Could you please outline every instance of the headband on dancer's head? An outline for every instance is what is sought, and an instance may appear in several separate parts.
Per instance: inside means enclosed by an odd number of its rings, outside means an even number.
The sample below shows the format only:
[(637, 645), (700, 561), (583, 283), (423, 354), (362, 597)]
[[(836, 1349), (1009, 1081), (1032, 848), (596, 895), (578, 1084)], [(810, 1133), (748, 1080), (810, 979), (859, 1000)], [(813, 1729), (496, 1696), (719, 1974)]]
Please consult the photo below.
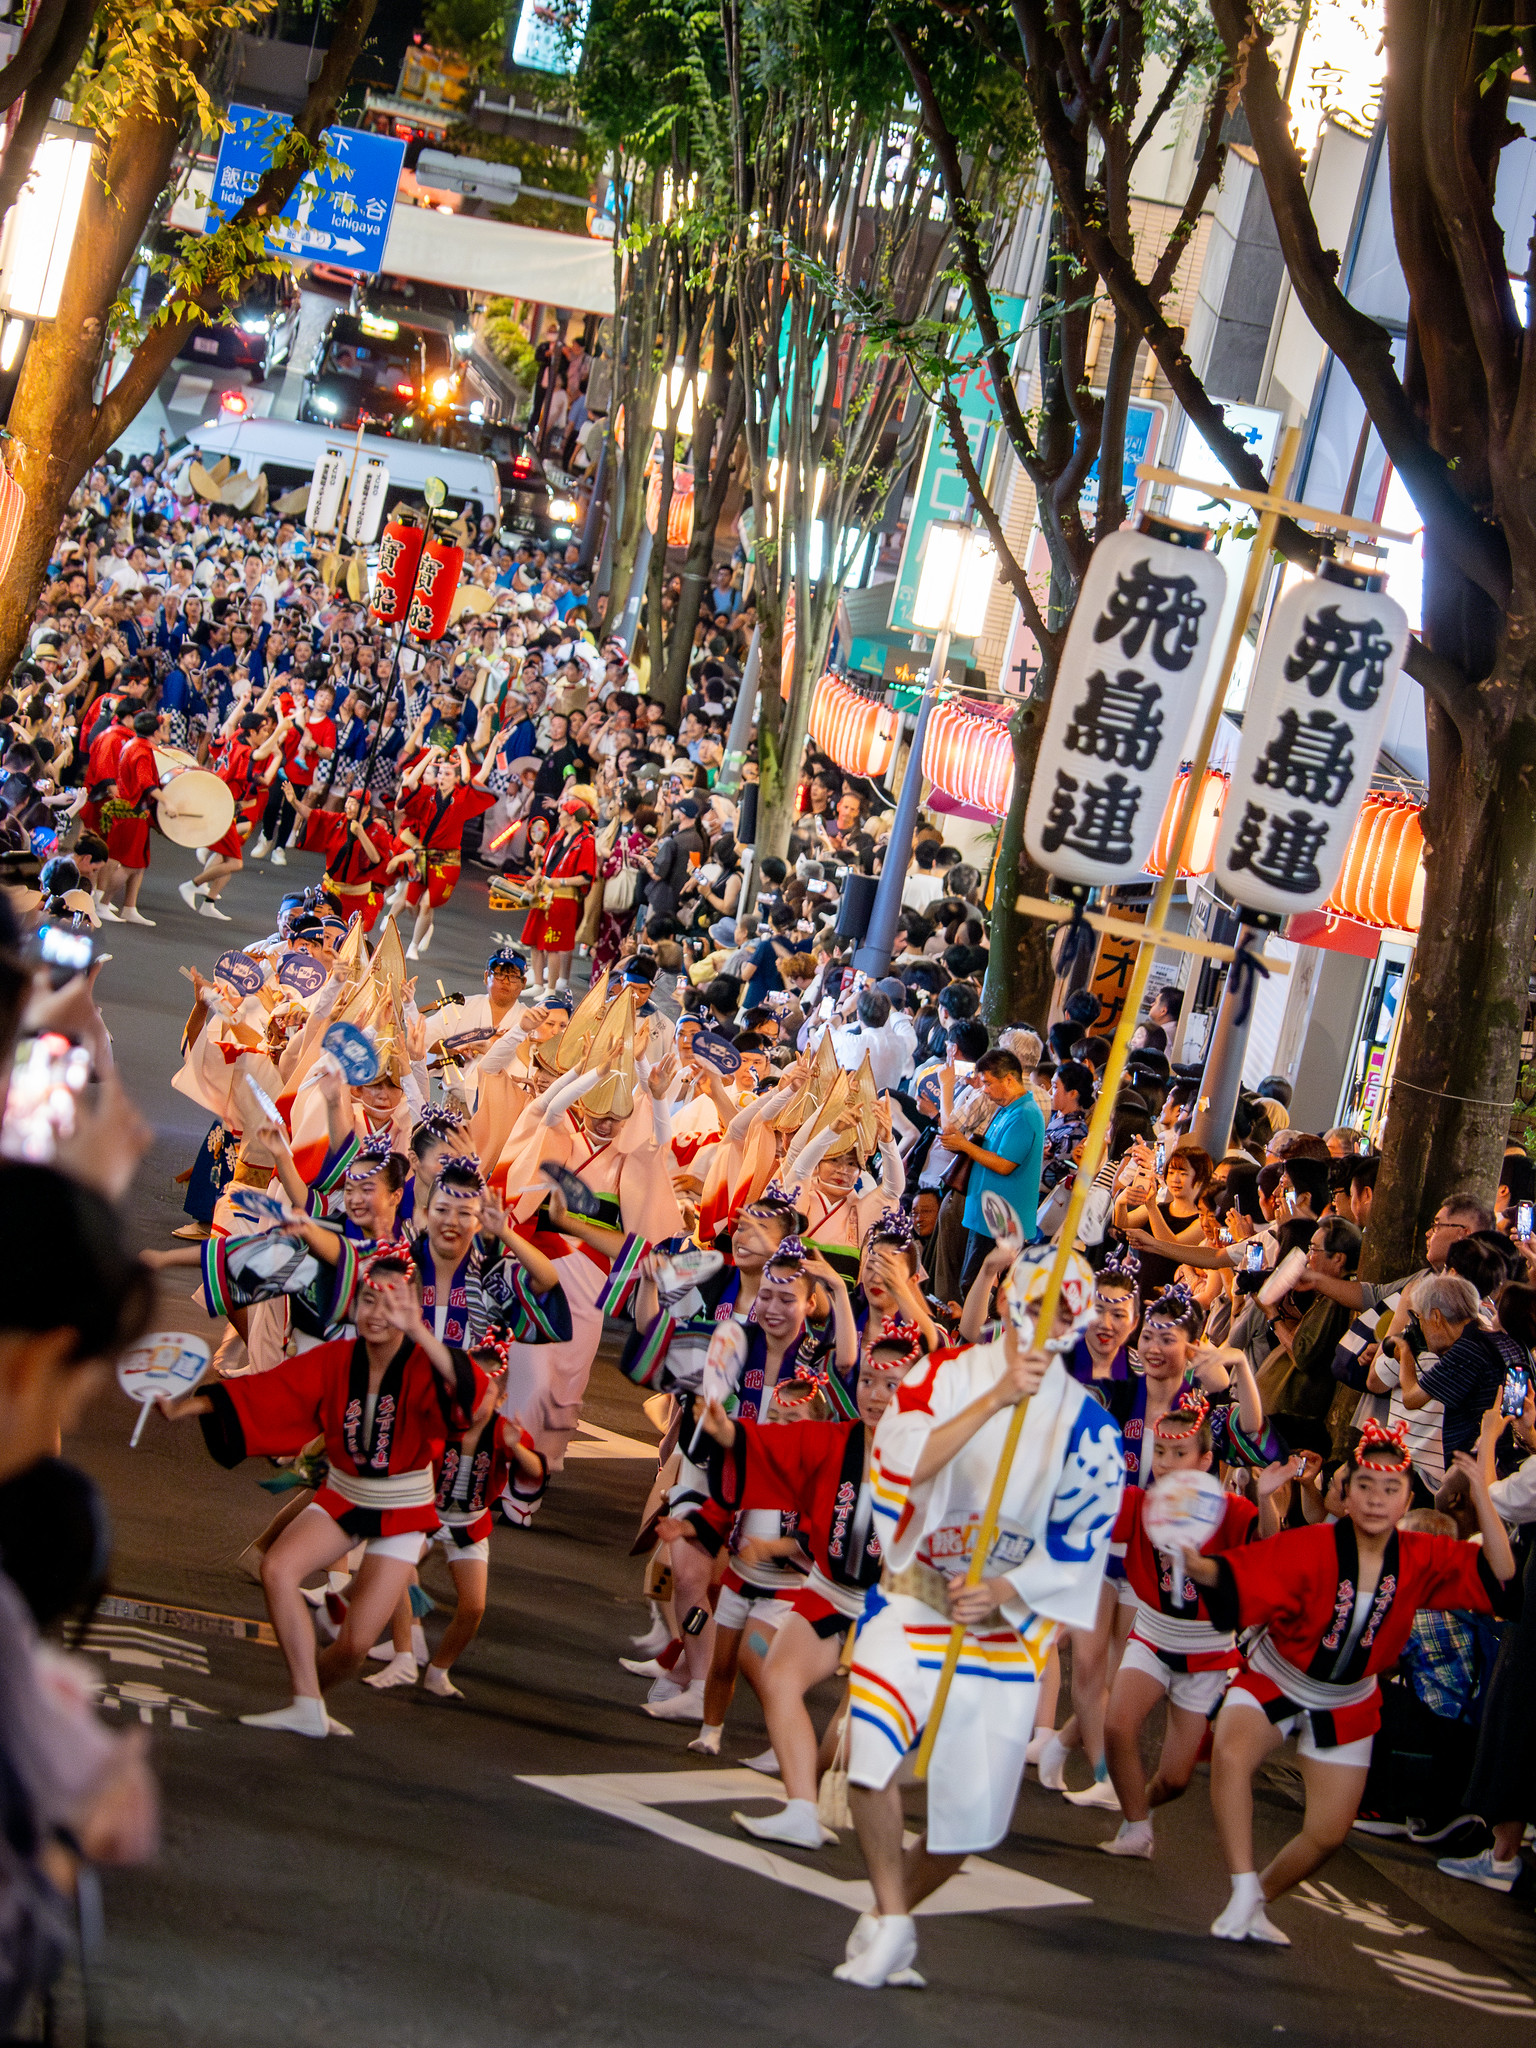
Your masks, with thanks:
[(485, 1353), (491, 1353), (498, 1362), (498, 1371), (503, 1374), (509, 1369), (512, 1340), (502, 1331), (488, 1331), (472, 1348), (472, 1355), (478, 1358)]
[(394, 1153), (394, 1144), (390, 1132), (380, 1132), (369, 1136), (360, 1143), (345, 1176), (347, 1180), (359, 1180), (372, 1177), (385, 1165)]
[(1098, 1270), (1097, 1278), (1100, 1283), (1117, 1282), (1139, 1293), (1140, 1261), (1136, 1253), (1127, 1247), (1117, 1253), (1111, 1253)]
[(925, 1348), (918, 1324), (900, 1316), (887, 1316), (882, 1319), (879, 1334), (871, 1348), (896, 1348), (904, 1351), (906, 1363), (899, 1369), (905, 1371), (909, 1365), (925, 1355)]
[(1192, 1325), (1198, 1326), (1199, 1309), (1189, 1288), (1180, 1282), (1165, 1288), (1145, 1309), (1146, 1323), (1157, 1321), (1175, 1324), (1193, 1335)]
[(1170, 1443), (1186, 1441), (1198, 1435), (1206, 1420), (1210, 1404), (1202, 1392), (1193, 1386), (1182, 1389), (1174, 1404), (1154, 1423), (1153, 1436)]
[(409, 1239), (402, 1237), (381, 1243), (362, 1265), (362, 1278), (366, 1281), (373, 1281), (376, 1275), (398, 1274), (402, 1277), (413, 1277), (416, 1272), (412, 1245)]
[(899, 1206), (893, 1206), (882, 1211), (876, 1221), (865, 1234), (864, 1246), (883, 1241), (906, 1247), (913, 1243), (914, 1227), (911, 1216)]
[(805, 1245), (798, 1235), (792, 1233), (785, 1236), (765, 1265), (765, 1272), (783, 1268), (791, 1277), (804, 1273), (808, 1257)]
[(1353, 1470), (1368, 1466), (1373, 1469), (1399, 1473), (1407, 1472), (1411, 1462), (1408, 1444), (1408, 1426), (1406, 1420), (1395, 1424), (1385, 1425), (1371, 1418), (1363, 1426), (1350, 1460)]
[(423, 1110), (416, 1128), (416, 1134), (424, 1131), (434, 1138), (445, 1139), (468, 1127), (468, 1119), (465, 1113), (447, 1106), (437, 1105), (427, 1105)]
[(472, 1154), (455, 1154), (444, 1158), (433, 1182), (433, 1192), (446, 1194), (457, 1199), (478, 1199), (486, 1190), (478, 1158)]

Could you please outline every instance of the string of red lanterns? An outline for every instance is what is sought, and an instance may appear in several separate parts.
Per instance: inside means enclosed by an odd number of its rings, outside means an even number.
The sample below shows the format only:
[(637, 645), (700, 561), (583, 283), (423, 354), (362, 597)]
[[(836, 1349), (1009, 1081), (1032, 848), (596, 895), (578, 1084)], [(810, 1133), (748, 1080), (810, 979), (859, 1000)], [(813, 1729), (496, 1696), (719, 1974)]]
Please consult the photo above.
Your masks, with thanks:
[(955, 800), (1000, 818), (1006, 813), (1012, 794), (1015, 768), (1012, 739), (1007, 722), (978, 712), (953, 699), (934, 707), (928, 722), (922, 765), (923, 772), (933, 785)]
[(813, 697), (809, 723), (810, 736), (815, 745), (846, 773), (869, 778), (881, 778), (891, 765), (896, 739), (897, 715), (876, 700), (860, 693), (830, 671), (821, 677)]

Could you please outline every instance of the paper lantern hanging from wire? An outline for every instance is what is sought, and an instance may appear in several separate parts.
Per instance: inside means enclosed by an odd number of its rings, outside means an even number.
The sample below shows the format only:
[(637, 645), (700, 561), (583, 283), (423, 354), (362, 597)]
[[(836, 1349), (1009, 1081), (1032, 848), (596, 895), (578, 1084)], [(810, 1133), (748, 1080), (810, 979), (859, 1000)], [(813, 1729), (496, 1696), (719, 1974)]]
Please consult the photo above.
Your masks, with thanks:
[(1424, 845), (1421, 821), (1422, 807), (1411, 799), (1395, 793), (1372, 793), (1365, 799), (1345, 853), (1337, 886), (1323, 907), (1328, 914), (1383, 929), (1417, 931), (1421, 922), (1424, 887)]
[(795, 591), (791, 586), (788, 596), (781, 638), (780, 683), (780, 694), (782, 699), (787, 700), (792, 692), (796, 640)]
[(999, 818), (1006, 813), (1012, 794), (1015, 767), (1012, 738), (1007, 722), (976, 712), (960, 702), (952, 700), (935, 706), (929, 717), (924, 748), (923, 772), (938, 789), (955, 800)]
[[(1193, 839), (1187, 861), (1178, 868), (1179, 879), (1189, 880), (1212, 872), (1215, 844), (1230, 778), (1223, 771), (1207, 769), (1198, 798)], [(1175, 835), (1191, 772), (1187, 766), (1180, 769), (1169, 796), (1153, 847), (1144, 866), (1144, 873), (1161, 879), (1173, 854)]]
[[(686, 548), (692, 540), (694, 528), (694, 477), (691, 471), (674, 468), (672, 476), (672, 494), (668, 508), (666, 545), (670, 548)], [(652, 470), (647, 487), (646, 520), (651, 533), (656, 534), (660, 510), (662, 484), (659, 470)]]
[(829, 671), (817, 683), (810, 714), (809, 731), (811, 740), (847, 774), (878, 779), (888, 770), (894, 753), (898, 715)]

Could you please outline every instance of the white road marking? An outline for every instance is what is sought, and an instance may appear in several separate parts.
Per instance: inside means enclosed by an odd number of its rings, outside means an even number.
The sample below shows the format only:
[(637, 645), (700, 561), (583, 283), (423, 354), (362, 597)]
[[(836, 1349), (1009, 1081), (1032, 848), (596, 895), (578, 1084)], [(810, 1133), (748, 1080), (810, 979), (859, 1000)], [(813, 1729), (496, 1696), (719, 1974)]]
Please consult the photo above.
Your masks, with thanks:
[(94, 1620), (87, 1628), (81, 1646), (85, 1654), (105, 1657), (112, 1665), (127, 1664), (151, 1670), (177, 1669), (201, 1676), (210, 1675), (207, 1651), (201, 1644), (184, 1642), (170, 1635), (132, 1625)]
[(215, 1710), (187, 1697), (169, 1694), (160, 1687), (140, 1681), (126, 1681), (118, 1685), (105, 1688), (99, 1702), (102, 1707), (116, 1711), (136, 1712), (141, 1724), (154, 1726), (157, 1712), (167, 1712), (171, 1728), (193, 1731), (190, 1714), (213, 1715)]
[(1352, 1900), (1333, 1884), (1304, 1882), (1296, 1887), (1292, 1897), (1329, 1915), (1349, 1920), (1374, 1933), (1402, 1938), (1424, 1935), (1428, 1930), (1424, 1926), (1396, 1919), (1387, 1907), (1377, 1902)]
[[(672, 1806), (744, 1802), (784, 1796), (780, 1782), (743, 1768), (663, 1773), (524, 1776), (519, 1781), (635, 1826), (724, 1863), (816, 1897), (856, 1914), (873, 1909), (873, 1894), (867, 1881), (841, 1879), (743, 1836), (717, 1834), (665, 1810)], [(920, 1914), (957, 1914), (1091, 1904), (1087, 1897), (975, 1856), (967, 1858), (961, 1870), (915, 1910)]]
[(1451, 1963), (1403, 1951), (1383, 1952), (1355, 1943), (1358, 1952), (1368, 1956), (1405, 1989), (1451, 2001), (1488, 2014), (1529, 2020), (1536, 2017), (1536, 2000), (1527, 1992), (1514, 1988), (1506, 1978), (1464, 1972)]
[(576, 1459), (612, 1459), (633, 1460), (644, 1459), (655, 1464), (658, 1445), (629, 1437), (585, 1421), (580, 1424), (579, 1434), (566, 1446), (564, 1457), (566, 1462)]

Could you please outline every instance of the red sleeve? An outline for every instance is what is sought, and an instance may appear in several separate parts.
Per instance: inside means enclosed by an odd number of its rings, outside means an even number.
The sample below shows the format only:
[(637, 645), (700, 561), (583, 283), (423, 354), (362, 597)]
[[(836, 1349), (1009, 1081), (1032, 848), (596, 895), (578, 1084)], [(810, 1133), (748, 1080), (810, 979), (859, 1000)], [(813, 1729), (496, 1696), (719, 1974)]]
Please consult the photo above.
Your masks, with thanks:
[(1202, 1548), (1202, 1553), (1208, 1555), (1217, 1554), (1259, 1540), (1258, 1507), (1244, 1496), (1232, 1494), (1227, 1497), (1226, 1509), (1222, 1523), (1214, 1535)]
[(312, 811), (306, 820), (301, 844), (304, 850), (319, 850), (329, 856), (335, 853), (345, 840), (349, 822), (342, 812)]
[(465, 786), (458, 794), (463, 807), (462, 814), (466, 819), (482, 812), (494, 805), (498, 799), (494, 793), (488, 789)]
[(1332, 1525), (1323, 1522), (1304, 1529), (1291, 1529), (1223, 1553), (1221, 1571), (1229, 1575), (1237, 1603), (1236, 1626), (1244, 1628), (1289, 1613), (1305, 1612), (1315, 1595), (1321, 1571), (1327, 1570), (1330, 1586), (1335, 1578), (1337, 1555)]
[(1469, 1541), (1411, 1531), (1399, 1531), (1399, 1552), (1405, 1589), (1411, 1590), (1415, 1609), (1467, 1609), (1487, 1613), (1495, 1611), (1489, 1582), (1492, 1576), (1481, 1545)]
[(1128, 1543), (1135, 1533), (1140, 1522), (1141, 1508), (1145, 1497), (1142, 1488), (1135, 1486), (1126, 1486), (1122, 1492), (1120, 1504), (1109, 1540), (1113, 1543)]
[(220, 1390), (235, 1410), (243, 1433), (246, 1456), (282, 1456), (297, 1452), (323, 1430), (323, 1401), (335, 1362), (332, 1354), (339, 1348), (350, 1354), (350, 1340), (340, 1346), (322, 1345), (300, 1354), (269, 1371), (219, 1382)]

